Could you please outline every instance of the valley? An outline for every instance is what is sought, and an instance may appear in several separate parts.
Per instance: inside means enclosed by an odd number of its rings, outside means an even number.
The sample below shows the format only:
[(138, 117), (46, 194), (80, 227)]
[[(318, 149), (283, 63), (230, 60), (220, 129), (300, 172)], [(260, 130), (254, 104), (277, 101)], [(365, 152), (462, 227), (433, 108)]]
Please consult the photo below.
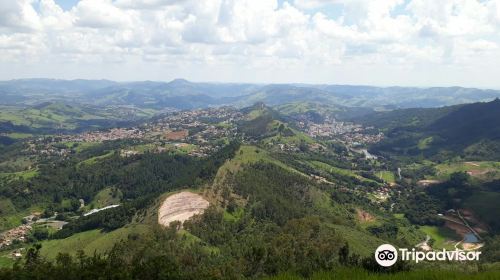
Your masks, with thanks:
[[(84, 115), (74, 116), (81, 104), (48, 103), (34, 106), (40, 109), (22, 120), (14, 120), (14, 110), (0, 116), (8, 125), (0, 130), (5, 140), (0, 148), (0, 266), (7, 268), (33, 254), (50, 264), (64, 258), (87, 258), (89, 264), (93, 254), (99, 254), (98, 261), (119, 263), (128, 274), (136, 258), (151, 266), (148, 271), (179, 271), (187, 278), (212, 273), (230, 278), (265, 277), (290, 272), (304, 276), (342, 266), (373, 271), (373, 252), (380, 244), (389, 243), (402, 248), (416, 248), (426, 251), (446, 249), (481, 250), (485, 257), (481, 263), (472, 263), (462, 266), (467, 273), (477, 271), (481, 265), (496, 265), (499, 239), (498, 207), (500, 163), (496, 153), (497, 135), (479, 131), (480, 138), (463, 137), (453, 125), (438, 131), (433, 128), (447, 122), (448, 114), (468, 114), (468, 106), (484, 106), (484, 116), (494, 119), (498, 101), (432, 109), (407, 109), (379, 112), (367, 109), (360, 114), (360, 108), (306, 101), (278, 104), (258, 102), (246, 107), (224, 106), (184, 109), (136, 108), (128, 119), (119, 114), (101, 117), (107, 121), (88, 126), (80, 122), (81, 118), (94, 119)], [(55, 125), (32, 118), (33, 114), (62, 123), (56, 130), (43, 128)], [(400, 270), (427, 270), (432, 264), (424, 263)], [(155, 264), (155, 257), (172, 260), (175, 264)], [(443, 271), (454, 269), (454, 264), (438, 264)], [(45, 112), (58, 109), (63, 118)], [(446, 136), (461, 140), (448, 145)], [(483, 118), (482, 122), (499, 125)], [(496, 126), (483, 129), (497, 131)]]

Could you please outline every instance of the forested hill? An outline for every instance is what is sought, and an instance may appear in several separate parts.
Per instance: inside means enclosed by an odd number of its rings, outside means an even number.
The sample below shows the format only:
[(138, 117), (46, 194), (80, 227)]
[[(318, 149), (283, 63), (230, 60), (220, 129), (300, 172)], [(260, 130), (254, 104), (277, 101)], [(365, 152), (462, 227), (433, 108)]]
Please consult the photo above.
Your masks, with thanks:
[(429, 125), (427, 129), (429, 131), (440, 135), (446, 139), (451, 144), (464, 145), (468, 145), (484, 139), (491, 140), (500, 140), (500, 99), (495, 100), (487, 103), (477, 103), (468, 105), (461, 107), (457, 110), (453, 111)]
[(357, 121), (369, 125), (373, 125), (384, 131), (387, 137), (384, 141), (374, 146), (373, 150), (377, 152), (402, 155), (434, 155), (444, 152), (451, 152), (459, 154), (475, 159), (498, 159), (500, 155), (500, 99), (489, 102), (454, 106), (432, 109), (410, 109), (372, 114), (358, 119)]

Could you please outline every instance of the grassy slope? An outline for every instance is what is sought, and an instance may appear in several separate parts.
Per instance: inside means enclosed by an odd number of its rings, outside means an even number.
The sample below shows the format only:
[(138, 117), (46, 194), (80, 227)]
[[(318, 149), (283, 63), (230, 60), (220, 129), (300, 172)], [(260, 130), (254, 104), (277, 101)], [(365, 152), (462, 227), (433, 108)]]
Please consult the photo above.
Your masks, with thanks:
[(123, 195), (120, 190), (117, 190), (116, 196), (114, 198), (113, 195), (113, 189), (110, 187), (102, 190), (98, 193), (96, 195), (93, 200), (89, 205), (93, 207), (90, 208), (100, 208), (111, 205), (115, 204), (119, 204)]
[(23, 171), (8, 173), (0, 173), (0, 178), (19, 179), (28, 180), (38, 175), (38, 170), (36, 169), (33, 169), (29, 170)]
[[(243, 164), (248, 164), (257, 162), (261, 160), (270, 163), (275, 164), (289, 171), (302, 173), (283, 163), (271, 157), (265, 150), (252, 146), (242, 146), (236, 154), (234, 158), (225, 163), (219, 170), (216, 177), (216, 182), (222, 182), (222, 178), (229, 172), (235, 173), (238, 172)], [(341, 234), (349, 243), (353, 252), (365, 256), (370, 255), (377, 246), (385, 242), (365, 232), (346, 226), (334, 224), (328, 224)], [(316, 208), (321, 215), (331, 216), (336, 214), (341, 219), (345, 218), (351, 214), (342, 205), (332, 204), (330, 197), (322, 191), (313, 187), (310, 194), (313, 199), (313, 207)]]
[(10, 200), (2, 200), (0, 203), (4, 203), (3, 209), (11, 209), (7, 214), (1, 214), (0, 221), (0, 232), (6, 230), (16, 227), (22, 224), (22, 218), (28, 215), (33, 212), (42, 212), (43, 208), (38, 205), (34, 205), (27, 209), (20, 211), (11, 211), (16, 209), (12, 207)]
[(350, 250), (354, 253), (358, 254), (362, 256), (371, 256), (375, 250), (379, 245), (387, 243), (387, 242), (383, 240), (373, 236), (369, 234), (351, 227), (342, 225), (330, 225), (344, 238), (349, 242)]
[[(420, 226), (420, 230), (430, 236), (434, 241), (433, 245), (433, 249), (439, 249), (446, 248), (444, 249), (454, 250), (454, 243), (459, 241), (461, 238), (456, 235), (453, 231), (447, 228), (434, 226)], [(446, 243), (450, 240), (451, 242)]]
[(92, 157), (81, 162), (77, 164), (77, 168), (78, 167), (81, 165), (92, 165), (96, 163), (97, 163), (97, 161), (104, 159), (113, 155), (114, 151), (111, 151), (103, 155)]
[(395, 181), (395, 176), (393, 172), (389, 171), (377, 171), (376, 173), (377, 177), (378, 177), (388, 183), (394, 183)]
[[(475, 273), (465, 273), (461, 271), (443, 270), (416, 270), (407, 272), (387, 273), (376, 273), (370, 272), (357, 268), (341, 268), (331, 272), (318, 272), (307, 279), (314, 280), (325, 280), (329, 279), (348, 280), (354, 279), (363, 280), (361, 279), (374, 280), (384, 279), (397, 280), (401, 279), (408, 280), (439, 280), (443, 279), (454, 280), (481, 280), (486, 279), (491, 280), (500, 278), (500, 271), (491, 271)], [(306, 278), (291, 274), (282, 274), (277, 276), (266, 278), (264, 279), (273, 280), (298, 280)]]
[(95, 252), (99, 253), (103, 253), (111, 249), (116, 242), (126, 239), (132, 233), (145, 233), (148, 229), (148, 225), (129, 225), (122, 228), (109, 232), (103, 232), (99, 230), (94, 230), (78, 233), (67, 238), (63, 239), (43, 241), (42, 244), (41, 255), (51, 259), (55, 258), (60, 253), (65, 253), (74, 254), (79, 250), (83, 250), (87, 255), (91, 255)]
[(483, 179), (489, 179), (500, 178), (500, 162), (488, 161), (477, 161), (475, 162), (460, 162), (444, 163), (436, 165), (437, 173), (434, 179), (445, 180), (449, 178), (449, 175), (455, 172), (474, 171), (486, 172), (490, 172), (490, 174), (479, 175), (476, 177)]
[(363, 177), (357, 174), (352, 170), (344, 169), (332, 166), (326, 163), (318, 161), (310, 161), (312, 162), (308, 162), (312, 167), (317, 168), (329, 173), (334, 173), (345, 176), (352, 177), (364, 182), (375, 182), (375, 181)]
[(295, 172), (302, 174), (298, 171), (287, 165), (271, 157), (268, 152), (260, 148), (253, 146), (249, 146), (243, 145), (236, 153), (234, 158), (226, 162), (218, 171), (216, 176), (215, 183), (220, 182), (225, 176), (228, 172), (235, 173), (240, 169), (242, 165), (247, 164), (255, 163), (262, 160), (262, 161), (275, 164), (290, 171)]

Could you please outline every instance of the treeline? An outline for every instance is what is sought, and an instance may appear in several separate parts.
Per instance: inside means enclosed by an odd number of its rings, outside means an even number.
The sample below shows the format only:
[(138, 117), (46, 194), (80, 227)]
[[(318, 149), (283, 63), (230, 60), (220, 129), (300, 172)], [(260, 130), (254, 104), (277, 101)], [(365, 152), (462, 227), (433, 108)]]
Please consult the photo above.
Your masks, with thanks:
[(228, 159), (233, 157), (240, 144), (237, 142), (232, 142), (208, 158), (200, 160), (185, 156), (165, 154), (149, 154), (144, 157), (134, 166), (135, 170), (124, 167), (130, 171), (130, 173), (122, 173), (121, 183), (115, 183), (129, 200), (119, 207), (109, 209), (71, 221), (63, 227), (64, 228), (50, 237), (54, 238), (65, 238), (75, 233), (98, 228), (109, 231), (119, 228), (130, 222), (133, 216), (141, 209), (148, 207), (156, 197), (167, 191), (182, 187), (188, 186), (195, 187), (204, 182), (212, 179), (220, 166)]
[[(0, 268), (0, 279), (64, 279), (68, 280), (99, 279), (169, 279), (176, 280), (209, 279), (256, 279), (285, 272), (308, 276), (318, 271), (329, 271), (336, 270), (340, 267), (352, 267), (359, 266), (380, 273), (407, 270), (408, 266), (403, 263), (390, 269), (383, 269), (370, 258), (363, 259), (349, 253), (349, 246), (345, 243), (332, 231), (321, 226), (316, 218), (306, 218), (297, 220), (292, 220), (283, 228), (274, 230), (265, 224), (246, 225), (253, 230), (241, 231), (239, 240), (230, 240), (219, 250), (210, 250), (209, 246), (200, 242), (188, 243), (184, 237), (176, 232), (175, 228), (163, 229), (156, 229), (144, 235), (130, 235), (128, 239), (116, 244), (111, 251), (103, 255), (87, 256), (81, 251), (74, 255), (59, 254), (53, 262), (40, 257), (40, 245), (36, 245), (27, 251), (25, 259), (19, 261), (11, 268)], [(216, 221), (221, 221), (222, 217), (218, 216)], [(238, 228), (234, 226), (235, 233)]]
[(121, 190), (125, 200), (135, 199), (145, 195), (164, 192), (183, 186), (195, 186), (213, 177), (219, 167), (226, 159), (231, 158), (239, 147), (239, 143), (233, 142), (209, 157), (201, 159), (179, 154), (167, 153), (148, 153), (131, 157), (121, 157), (117, 151), (113, 150), (109, 151), (111, 155), (89, 164), (73, 159), (62, 161), (49, 161), (39, 166), (39, 175), (30, 180), (18, 180), (7, 183), (0, 191), (0, 195), (11, 199), (18, 208), (22, 209), (30, 206), (34, 203), (56, 203), (64, 199), (83, 199), (87, 202), (91, 201), (97, 192), (107, 187), (113, 186)]

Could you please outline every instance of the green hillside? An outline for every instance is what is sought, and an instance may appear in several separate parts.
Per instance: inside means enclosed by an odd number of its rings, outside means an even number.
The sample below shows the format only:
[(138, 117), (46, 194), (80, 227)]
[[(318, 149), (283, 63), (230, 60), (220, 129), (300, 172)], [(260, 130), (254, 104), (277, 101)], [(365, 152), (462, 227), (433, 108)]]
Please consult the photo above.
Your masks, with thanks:
[(416, 156), (420, 155), (442, 157), (449, 156), (445, 153), (463, 156), (472, 160), (489, 160), (498, 159), (500, 155), (500, 122), (500, 99), (485, 103), (478, 103), (433, 109), (408, 109), (370, 115), (357, 120), (367, 125), (373, 125), (383, 130), (388, 138), (372, 147), (373, 152), (409, 156)]

